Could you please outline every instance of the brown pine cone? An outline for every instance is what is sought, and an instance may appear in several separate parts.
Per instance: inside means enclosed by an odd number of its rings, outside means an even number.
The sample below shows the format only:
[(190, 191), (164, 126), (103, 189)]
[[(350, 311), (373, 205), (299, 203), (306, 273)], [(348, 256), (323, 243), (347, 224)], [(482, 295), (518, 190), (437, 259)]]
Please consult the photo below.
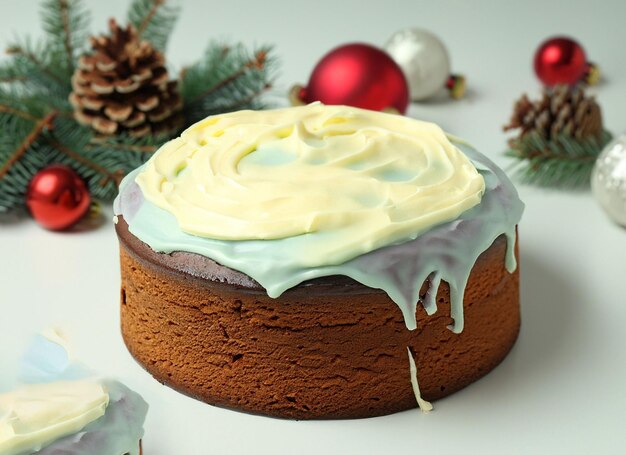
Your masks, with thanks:
[(119, 135), (125, 133), (136, 137), (172, 133), (182, 126), (182, 103), (176, 80), (169, 80), (163, 54), (154, 48), (147, 42), (140, 39), (134, 27), (130, 25), (125, 29), (118, 26), (115, 20), (111, 19), (109, 25), (112, 35), (91, 37), (93, 52), (80, 58), (72, 80), (73, 91), (69, 99), (74, 108), (74, 116), (79, 123), (91, 126), (101, 136)]
[(504, 128), (505, 130), (520, 129), (520, 137), (533, 132), (548, 140), (555, 138), (561, 134), (565, 134), (580, 140), (590, 137), (598, 137), (603, 133), (602, 117), (600, 108), (593, 97), (585, 97), (584, 87), (555, 86), (557, 87), (544, 89), (542, 98), (533, 102), (524, 94), (516, 103), (510, 122)]

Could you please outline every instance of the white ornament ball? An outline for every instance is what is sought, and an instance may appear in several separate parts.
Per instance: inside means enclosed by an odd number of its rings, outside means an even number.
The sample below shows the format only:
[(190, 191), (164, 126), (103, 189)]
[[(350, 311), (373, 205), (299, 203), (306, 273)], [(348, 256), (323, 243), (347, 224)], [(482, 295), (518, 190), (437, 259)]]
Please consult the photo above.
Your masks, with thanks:
[(621, 225), (626, 227), (626, 135), (622, 135), (607, 145), (598, 157), (593, 169), (591, 179), (591, 186), (593, 195), (604, 209), (612, 220)]
[(417, 101), (431, 97), (444, 87), (450, 75), (450, 61), (447, 50), (438, 37), (427, 31), (419, 29), (406, 29), (395, 33), (385, 45), (385, 49), (404, 71), (409, 87), (411, 99)]

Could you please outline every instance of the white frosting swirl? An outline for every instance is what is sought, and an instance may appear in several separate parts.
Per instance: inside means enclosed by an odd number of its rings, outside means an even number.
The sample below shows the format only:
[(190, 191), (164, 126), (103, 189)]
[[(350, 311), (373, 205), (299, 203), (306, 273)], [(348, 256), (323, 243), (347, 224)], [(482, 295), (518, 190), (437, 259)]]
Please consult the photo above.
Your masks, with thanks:
[(270, 240), (312, 234), (325, 236), (325, 248), (306, 251), (311, 265), (336, 264), (383, 246), (414, 238), (432, 227), (454, 219), (480, 202), (485, 186), (484, 180), (470, 161), (446, 136), (437, 125), (404, 117), (343, 106), (327, 106), (317, 103), (306, 106), (267, 111), (243, 111), (210, 117), (192, 126), (178, 138), (164, 145), (151, 159), (136, 180), (147, 200), (174, 215), (183, 231), (198, 236), (222, 240)]

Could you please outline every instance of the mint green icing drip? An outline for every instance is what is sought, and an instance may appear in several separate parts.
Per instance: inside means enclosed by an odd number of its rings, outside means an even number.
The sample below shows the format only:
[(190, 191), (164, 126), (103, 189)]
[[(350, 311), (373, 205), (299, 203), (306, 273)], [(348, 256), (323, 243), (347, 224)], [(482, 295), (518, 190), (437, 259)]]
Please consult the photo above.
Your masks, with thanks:
[[(378, 249), (336, 265), (309, 267), (306, 262), (307, 251), (313, 251), (324, 239), (325, 234), (321, 232), (274, 240), (223, 241), (193, 236), (182, 231), (173, 215), (144, 200), (134, 179), (141, 168), (128, 175), (122, 183), (115, 205), (115, 213), (124, 216), (131, 233), (158, 252), (186, 251), (208, 257), (223, 265), (247, 274), (262, 285), (270, 297), (278, 297), (285, 291), (304, 281), (323, 276), (338, 275), (348, 276), (369, 287), (383, 289), (401, 310), (408, 330), (416, 329), (415, 313), (418, 304), (422, 304), (429, 315), (437, 311), (435, 295), (442, 279), (450, 285), (452, 329), (456, 334), (463, 330), (463, 297), (468, 278), (475, 261), (500, 235), (505, 234), (508, 240), (506, 259), (506, 267), (511, 273), (516, 267), (514, 250), (517, 226), (524, 207), (511, 183), (504, 173), (486, 157), (462, 142), (455, 141), (456, 145), (469, 157), (485, 180), (485, 191), (480, 204), (468, 210), (455, 220), (437, 226), (415, 238), (408, 238), (401, 242)], [(430, 287), (424, 300), (420, 301), (420, 287), (429, 278)], [(402, 172), (390, 170), (388, 178), (403, 178)]]

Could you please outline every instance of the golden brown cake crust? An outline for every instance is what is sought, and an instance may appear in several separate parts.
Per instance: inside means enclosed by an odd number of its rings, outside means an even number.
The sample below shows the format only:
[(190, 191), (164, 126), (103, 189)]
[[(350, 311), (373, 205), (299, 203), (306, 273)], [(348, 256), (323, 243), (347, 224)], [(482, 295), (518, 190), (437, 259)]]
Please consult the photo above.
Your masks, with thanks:
[[(407, 346), (414, 352), (422, 396), (428, 400), (436, 400), (462, 388), (483, 376), (501, 362), (515, 342), (519, 329), (519, 272), (508, 273), (505, 268), (506, 237), (501, 236), (480, 256), (471, 273), (465, 294), (465, 330), (455, 335), (447, 327), (451, 322), (448, 284), (443, 283), (437, 295), (438, 311), (430, 317), (418, 306), (416, 331), (407, 330), (400, 310), (383, 291), (371, 289), (343, 277), (331, 277), (294, 288), (277, 299), (270, 298), (252, 282), (231, 283), (220, 278), (234, 271), (213, 263), (218, 268), (215, 280), (200, 276), (197, 270), (186, 272), (162, 261), (169, 255), (155, 253), (128, 232), (126, 223), (121, 217), (117, 226), (120, 243), (122, 281), (121, 298), (121, 322), (123, 338), (133, 356), (158, 380), (182, 392), (211, 404), (270, 416), (301, 419), (354, 418), (382, 415), (416, 407), (416, 400), (411, 387)], [(208, 259), (200, 258), (205, 267)]]

